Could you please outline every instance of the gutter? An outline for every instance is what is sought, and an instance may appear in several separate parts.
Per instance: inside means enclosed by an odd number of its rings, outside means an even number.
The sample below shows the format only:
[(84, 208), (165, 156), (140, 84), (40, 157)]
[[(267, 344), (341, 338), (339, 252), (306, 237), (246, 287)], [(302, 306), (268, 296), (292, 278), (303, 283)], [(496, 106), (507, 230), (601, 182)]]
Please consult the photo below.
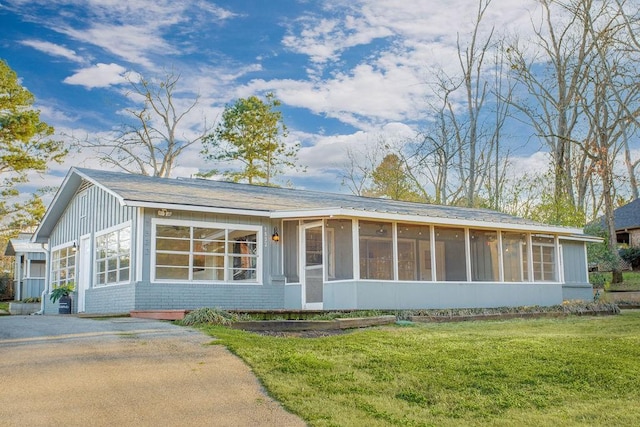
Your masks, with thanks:
[(32, 315), (45, 315), (45, 297), (47, 293), (47, 290), (49, 286), (49, 280), (50, 274), (49, 276), (50, 262), (50, 251), (48, 243), (43, 243), (43, 247), (45, 250), (46, 258), (45, 262), (47, 275), (45, 277), (45, 282), (43, 290), (41, 294), (41, 307), (39, 311), (32, 313)]

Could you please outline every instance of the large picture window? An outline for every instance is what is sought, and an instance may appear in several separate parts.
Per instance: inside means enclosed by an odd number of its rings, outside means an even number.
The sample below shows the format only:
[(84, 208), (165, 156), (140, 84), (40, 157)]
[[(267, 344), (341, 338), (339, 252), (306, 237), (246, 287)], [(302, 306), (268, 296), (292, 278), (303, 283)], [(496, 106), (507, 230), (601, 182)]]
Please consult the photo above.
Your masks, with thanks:
[(154, 232), (155, 236), (155, 280), (162, 281), (225, 282), (258, 282), (259, 249), (258, 242), (258, 230), (224, 225), (220, 226), (197, 225), (176, 223), (159, 223), (155, 224)]
[(52, 266), (51, 271), (51, 289), (64, 285), (74, 283), (76, 271), (76, 251), (74, 251), (73, 246), (71, 245), (52, 251), (51, 258), (51, 262)]
[(127, 283), (130, 279), (131, 237), (131, 226), (126, 226), (116, 230), (112, 230), (96, 236), (95, 268), (96, 280), (96, 286), (102, 286), (114, 284)]

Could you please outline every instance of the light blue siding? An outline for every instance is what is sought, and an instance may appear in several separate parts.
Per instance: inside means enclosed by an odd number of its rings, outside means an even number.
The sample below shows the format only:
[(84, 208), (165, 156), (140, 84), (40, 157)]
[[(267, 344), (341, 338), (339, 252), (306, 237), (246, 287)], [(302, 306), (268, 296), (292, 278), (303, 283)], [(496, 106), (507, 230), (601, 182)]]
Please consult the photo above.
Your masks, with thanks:
[(562, 248), (564, 280), (563, 289), (563, 300), (585, 300), (589, 301), (593, 299), (593, 289), (588, 279), (586, 254), (585, 253), (585, 243), (583, 242), (561, 240)]
[(335, 282), (325, 283), (324, 292), (324, 310), (345, 309), (427, 309), (450, 308), (489, 308), (493, 307), (534, 305), (549, 306), (562, 303), (562, 285), (550, 283), (496, 283), (450, 282), (445, 283), (419, 282), (382, 282), (369, 281), (365, 282)]

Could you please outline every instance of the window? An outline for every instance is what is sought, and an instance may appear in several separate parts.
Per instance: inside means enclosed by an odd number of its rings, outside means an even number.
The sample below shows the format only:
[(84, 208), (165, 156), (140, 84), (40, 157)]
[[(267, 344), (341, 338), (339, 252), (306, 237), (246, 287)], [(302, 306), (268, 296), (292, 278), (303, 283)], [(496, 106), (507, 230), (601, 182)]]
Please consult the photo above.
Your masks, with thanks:
[(359, 242), (360, 246), (360, 276), (363, 279), (388, 280), (393, 280), (393, 270), (392, 227), (390, 223), (377, 223), (365, 221), (360, 221), (360, 238)]
[(534, 281), (557, 281), (556, 277), (555, 248), (554, 239), (549, 237), (532, 236), (533, 272)]
[(504, 272), (504, 282), (522, 282), (529, 281), (528, 275), (527, 261), (528, 257), (527, 252), (527, 234), (510, 232), (502, 232), (502, 248)]
[(155, 280), (168, 281), (174, 280), (181, 281), (208, 282), (214, 281), (237, 282), (258, 282), (258, 226), (251, 230), (242, 227), (195, 225), (177, 222), (170, 223), (157, 220), (154, 230), (155, 234)]
[(435, 227), (436, 258), (438, 263), (436, 271), (438, 281), (467, 281), (466, 262), (465, 232), (464, 229)]
[(499, 281), (499, 270), (498, 243), (496, 231), (474, 230), (469, 230), (470, 244), (472, 281)]
[(398, 276), (399, 280), (415, 281), (415, 280), (428, 281), (432, 280), (431, 254), (430, 237), (430, 227), (405, 224), (397, 224), (398, 248), (397, 246), (398, 260)]
[(95, 262), (96, 286), (100, 286), (130, 282), (131, 236), (131, 226), (126, 226), (119, 229), (106, 232), (96, 236)]
[(75, 280), (76, 267), (75, 263), (76, 257), (76, 253), (73, 249), (72, 245), (54, 250), (51, 255), (52, 265), (51, 287), (52, 289), (63, 285), (73, 283)]

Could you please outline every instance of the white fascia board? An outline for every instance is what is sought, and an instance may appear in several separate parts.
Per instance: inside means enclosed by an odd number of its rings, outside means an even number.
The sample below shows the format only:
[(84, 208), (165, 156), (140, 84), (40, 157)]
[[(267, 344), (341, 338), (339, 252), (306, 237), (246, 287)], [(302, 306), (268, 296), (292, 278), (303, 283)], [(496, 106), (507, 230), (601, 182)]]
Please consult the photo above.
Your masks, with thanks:
[(235, 215), (251, 216), (266, 217), (270, 217), (270, 212), (268, 211), (240, 209), (213, 207), (165, 203), (157, 202), (145, 202), (128, 200), (124, 199), (123, 204), (127, 206), (138, 207), (153, 209), (163, 209), (179, 211), (187, 211), (209, 213), (217, 213)]
[[(65, 177), (62, 183), (58, 189), (44, 215), (37, 227), (31, 238), (31, 242), (38, 243), (45, 243), (50, 235), (47, 234), (46, 238), (41, 238), (40, 233), (44, 230), (48, 232), (52, 230), (45, 230), (51, 220), (51, 216), (57, 213), (61, 213), (64, 209), (61, 210), (56, 208), (61, 198), (72, 190), (67, 188), (69, 181), (72, 179), (73, 175), (79, 175), (75, 168), (71, 168)], [(74, 194), (77, 189), (77, 187), (72, 189)], [(69, 196), (70, 200), (73, 196)], [(56, 222), (59, 218), (55, 218)]]
[(368, 219), (392, 221), (422, 223), (428, 224), (503, 230), (558, 234), (565, 235), (581, 235), (582, 229), (545, 225), (514, 224), (506, 222), (478, 221), (454, 218), (422, 216), (421, 215), (390, 213), (339, 208), (326, 208), (328, 209), (277, 211), (272, 213), (270, 217), (279, 219), (292, 218), (329, 217), (356, 217), (362, 219)]
[(558, 236), (562, 240), (575, 241), (579, 241), (591, 243), (601, 243), (605, 240), (602, 238), (595, 236), (583, 234), (578, 234), (580, 235), (567, 235), (569, 236), (564, 235)]

